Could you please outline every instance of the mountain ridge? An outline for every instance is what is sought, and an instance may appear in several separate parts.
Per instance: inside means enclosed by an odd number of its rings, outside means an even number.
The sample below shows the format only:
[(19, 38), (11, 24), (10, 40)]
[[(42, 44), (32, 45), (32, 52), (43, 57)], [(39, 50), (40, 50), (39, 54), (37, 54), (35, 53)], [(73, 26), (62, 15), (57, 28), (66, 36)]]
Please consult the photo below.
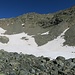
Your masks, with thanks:
[[(24, 14), (15, 18), (11, 18), (0, 20), (0, 25), (3, 29), (8, 30), (4, 33), (6, 34), (10, 34), (9, 35), (14, 33), (15, 34), (23, 32), (29, 33), (27, 34), (31, 35), (35, 35), (35, 38), (34, 36), (36, 43), (40, 46), (46, 44), (47, 42), (52, 40), (61, 34), (65, 29), (69, 27), (69, 28), (74, 25), (75, 21), (74, 18), (75, 20), (74, 16), (75, 16), (74, 12), (75, 14), (75, 6), (72, 7), (67, 9), (68, 10), (64, 10), (51, 14), (40, 14), (33, 12), (35, 13), (30, 13)], [(67, 42), (68, 40), (68, 39), (70, 40), (71, 42), (70, 38), (66, 38), (68, 36), (66, 36), (64, 37), (66, 41), (64, 44), (64, 45), (68, 45), (73, 46), (75, 45), (75, 43), (71, 45), (71, 44)], [(45, 32), (49, 31), (49, 34), (45, 36), (41, 36), (40, 34)], [(43, 37), (44, 39), (41, 41), (40, 39)], [(43, 41), (45, 39), (47, 41)], [(66, 34), (67, 35), (67, 31)], [(46, 39), (47, 37), (47, 40)]]

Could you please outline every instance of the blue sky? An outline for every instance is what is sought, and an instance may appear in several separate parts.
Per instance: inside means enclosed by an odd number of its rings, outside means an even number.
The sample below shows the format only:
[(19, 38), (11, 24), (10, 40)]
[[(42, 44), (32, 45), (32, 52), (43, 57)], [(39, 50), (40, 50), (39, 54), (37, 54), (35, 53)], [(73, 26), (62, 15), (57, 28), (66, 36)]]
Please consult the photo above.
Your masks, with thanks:
[(26, 13), (33, 12), (40, 13), (41, 14), (45, 14), (60, 11), (58, 10), (62, 10), (70, 7), (75, 5), (75, 0), (0, 0), (0, 18), (4, 18), (15, 17)]

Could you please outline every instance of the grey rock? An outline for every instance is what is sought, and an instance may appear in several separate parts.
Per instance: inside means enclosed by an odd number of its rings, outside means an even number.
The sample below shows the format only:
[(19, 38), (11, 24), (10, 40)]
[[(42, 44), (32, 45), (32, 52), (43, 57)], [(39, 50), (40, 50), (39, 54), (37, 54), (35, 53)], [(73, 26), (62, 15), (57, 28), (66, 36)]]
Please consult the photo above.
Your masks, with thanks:
[(0, 36), (0, 42), (6, 44), (4, 43), (8, 43), (9, 42), (9, 38), (5, 36)]

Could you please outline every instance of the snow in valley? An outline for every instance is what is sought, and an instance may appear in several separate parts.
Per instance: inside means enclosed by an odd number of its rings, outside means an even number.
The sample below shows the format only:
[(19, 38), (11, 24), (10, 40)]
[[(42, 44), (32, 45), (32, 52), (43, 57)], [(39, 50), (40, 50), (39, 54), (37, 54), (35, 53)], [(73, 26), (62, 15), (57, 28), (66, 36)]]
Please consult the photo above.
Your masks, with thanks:
[[(7, 30), (5, 30), (1, 28), (0, 29), (0, 36), (5, 36), (9, 38), (9, 42), (5, 44), (1, 43), (0, 44), (0, 49), (4, 49), (5, 51), (12, 52), (16, 52), (20, 53), (21, 52), (25, 54), (32, 54), (36, 56), (44, 56), (49, 57), (53, 59), (57, 57), (58, 56), (64, 56), (66, 59), (69, 58), (75, 57), (75, 51), (74, 53), (75, 47), (67, 46), (63, 46), (63, 42), (65, 42), (63, 35), (65, 34), (65, 32), (70, 28), (68, 28), (59, 36), (55, 39), (51, 41), (50, 40), (47, 44), (40, 46), (37, 45), (34, 38), (31, 36), (27, 35), (27, 33), (22, 32), (24, 33), (22, 33), (10, 35), (6, 35), (2, 34)], [(48, 32), (45, 33), (41, 34), (42, 35), (46, 34), (47, 36)], [(23, 39), (21, 38), (24, 37), (28, 40)]]

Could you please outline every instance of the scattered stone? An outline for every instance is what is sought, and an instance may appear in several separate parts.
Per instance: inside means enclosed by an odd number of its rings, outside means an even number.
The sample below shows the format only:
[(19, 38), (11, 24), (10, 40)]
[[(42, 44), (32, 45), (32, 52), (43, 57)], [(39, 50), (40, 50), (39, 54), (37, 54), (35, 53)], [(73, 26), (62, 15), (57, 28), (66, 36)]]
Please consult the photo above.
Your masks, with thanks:
[(21, 39), (26, 40), (30, 40), (26, 37), (22, 37)]
[(36, 57), (32, 55), (29, 55), (25, 54), (25, 55), (21, 53), (19, 54), (15, 52), (13, 53), (11, 52), (9, 53), (3, 50), (0, 50), (0, 75), (75, 75), (75, 58), (65, 59), (64, 57), (60, 56), (55, 59), (51, 60), (47, 57), (42, 57), (44, 56), (38, 57)]

